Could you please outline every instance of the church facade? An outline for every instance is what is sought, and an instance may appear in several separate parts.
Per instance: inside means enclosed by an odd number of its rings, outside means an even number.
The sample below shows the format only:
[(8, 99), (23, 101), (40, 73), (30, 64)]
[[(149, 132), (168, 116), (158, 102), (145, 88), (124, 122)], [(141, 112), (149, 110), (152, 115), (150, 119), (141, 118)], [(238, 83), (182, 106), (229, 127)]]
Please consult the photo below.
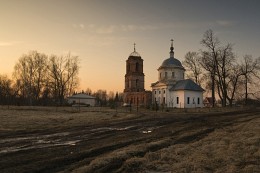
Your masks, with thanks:
[(173, 39), (171, 40), (170, 57), (164, 60), (160, 67), (158, 69), (158, 81), (151, 84), (152, 90), (152, 103), (161, 106), (169, 107), (184, 108), (188, 108), (203, 107), (203, 94), (204, 90), (197, 84), (193, 81), (189, 79), (184, 79), (185, 69), (182, 65), (180, 61), (174, 57)]
[(150, 105), (152, 100), (152, 95), (151, 91), (146, 91), (144, 87), (145, 83), (143, 69), (143, 60), (140, 55), (135, 49), (135, 44), (134, 46), (134, 52), (131, 53), (126, 61), (126, 68), (125, 81), (124, 98), (123, 96), (124, 103), (128, 103), (129, 105), (146, 106)]

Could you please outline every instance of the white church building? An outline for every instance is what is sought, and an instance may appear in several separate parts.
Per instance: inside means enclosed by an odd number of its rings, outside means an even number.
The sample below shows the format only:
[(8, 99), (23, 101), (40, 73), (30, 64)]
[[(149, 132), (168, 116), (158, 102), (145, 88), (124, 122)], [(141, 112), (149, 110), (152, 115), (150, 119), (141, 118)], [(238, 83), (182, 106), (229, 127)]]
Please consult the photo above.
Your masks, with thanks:
[(203, 94), (204, 90), (200, 86), (190, 79), (184, 79), (185, 69), (182, 65), (180, 61), (174, 57), (173, 39), (171, 41), (170, 54), (170, 58), (164, 60), (162, 64), (158, 69), (158, 81), (151, 84), (152, 90), (152, 103), (161, 106), (177, 108), (190, 108), (203, 107)]

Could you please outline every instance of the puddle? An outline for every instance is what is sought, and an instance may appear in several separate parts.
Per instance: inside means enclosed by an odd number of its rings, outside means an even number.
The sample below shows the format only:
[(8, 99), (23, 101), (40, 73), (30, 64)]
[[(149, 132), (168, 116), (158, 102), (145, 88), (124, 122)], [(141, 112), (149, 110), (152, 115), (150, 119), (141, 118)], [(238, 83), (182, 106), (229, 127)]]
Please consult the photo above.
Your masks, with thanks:
[(141, 132), (144, 134), (151, 133), (153, 131), (149, 130), (145, 130)]
[(49, 141), (39, 140), (36, 145), (24, 145), (12, 147), (7, 147), (0, 150), (0, 154), (14, 152), (23, 151), (33, 149), (38, 149), (50, 147), (57, 146), (64, 146), (68, 145), (70, 146), (74, 146), (79, 142), (82, 140), (61, 141), (60, 140), (54, 141)]
[(71, 133), (67, 132), (62, 132), (64, 133), (57, 133), (45, 135), (25, 137), (9, 138), (0, 140), (0, 144), (5, 144), (1, 146), (0, 147), (0, 154), (27, 150), (31, 149), (44, 148), (56, 146), (65, 146), (67, 145), (74, 146), (79, 142), (82, 140), (63, 140), (64, 135), (65, 136), (67, 136)]
[(89, 131), (96, 132), (100, 132), (111, 131), (115, 130), (116, 131), (122, 131), (131, 129), (137, 127), (135, 126), (129, 126), (125, 127), (117, 128), (108, 127), (104, 127), (93, 129), (92, 129)]

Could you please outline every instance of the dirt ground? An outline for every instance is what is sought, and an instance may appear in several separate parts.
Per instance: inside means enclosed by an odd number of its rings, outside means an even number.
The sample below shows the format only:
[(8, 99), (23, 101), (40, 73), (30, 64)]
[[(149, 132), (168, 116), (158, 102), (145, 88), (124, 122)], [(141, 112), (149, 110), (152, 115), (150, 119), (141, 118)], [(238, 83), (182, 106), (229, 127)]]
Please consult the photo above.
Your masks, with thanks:
[(144, 110), (131, 113), (124, 109), (114, 110), (103, 108), (81, 108), (80, 112), (72, 108), (17, 107), (0, 107), (0, 172), (72, 172), (79, 173), (84, 172), (91, 173), (98, 172), (102, 173), (115, 172), (129, 172), (160, 173), (181, 172), (185, 173), (192, 172), (220, 172), (237, 172), (260, 173), (260, 109), (252, 108), (221, 109), (212, 111), (207, 109), (191, 110), (186, 111), (174, 110), (167, 112), (156, 112)]

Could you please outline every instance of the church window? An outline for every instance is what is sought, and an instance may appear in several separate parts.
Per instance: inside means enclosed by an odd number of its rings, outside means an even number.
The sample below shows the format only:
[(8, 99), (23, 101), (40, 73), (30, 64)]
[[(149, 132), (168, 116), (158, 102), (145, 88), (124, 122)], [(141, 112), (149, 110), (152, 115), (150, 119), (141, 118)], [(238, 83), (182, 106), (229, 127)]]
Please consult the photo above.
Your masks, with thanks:
[(159, 93), (160, 95), (160, 91), (159, 89)]
[(190, 97), (187, 97), (187, 104), (190, 104)]
[(166, 102), (166, 100), (164, 96), (163, 98), (163, 104), (167, 103)]
[(176, 103), (179, 104), (179, 97), (176, 97)]
[(197, 103), (198, 104), (200, 104), (200, 98), (198, 96)]
[(175, 75), (173, 71), (172, 73), (172, 78), (174, 78), (174, 74)]
[(140, 80), (136, 79), (136, 88), (138, 88), (138, 85), (139, 81)]
[(136, 64), (136, 72), (138, 72), (139, 68), (139, 64), (137, 62)]
[(165, 72), (165, 78), (167, 78), (167, 72)]
[(156, 94), (156, 90), (155, 89), (154, 94)]

